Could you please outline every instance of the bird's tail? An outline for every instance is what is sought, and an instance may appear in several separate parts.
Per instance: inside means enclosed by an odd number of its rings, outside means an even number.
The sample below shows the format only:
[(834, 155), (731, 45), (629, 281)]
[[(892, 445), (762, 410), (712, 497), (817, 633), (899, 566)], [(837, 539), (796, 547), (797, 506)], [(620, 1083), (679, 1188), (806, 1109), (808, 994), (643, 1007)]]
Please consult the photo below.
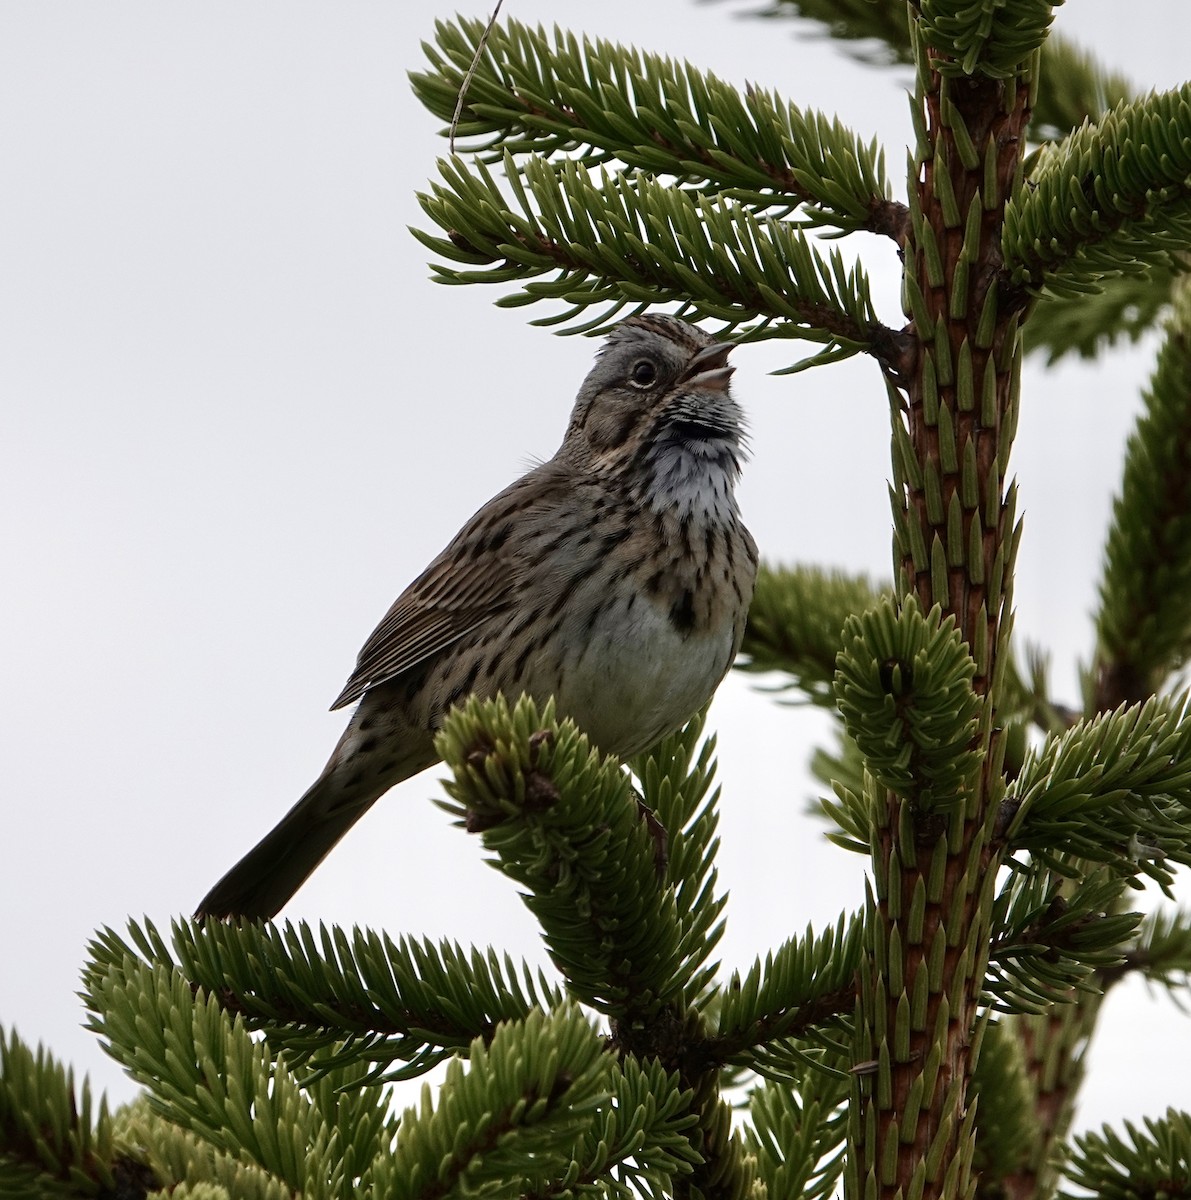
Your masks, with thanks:
[(195, 918), (267, 919), (275, 916), (346, 833), (390, 787), (438, 761), (430, 731), (410, 723), (403, 710), (382, 687), (377, 689), (361, 702), (319, 778), (270, 832), (219, 880), (198, 905)]
[(275, 916), (344, 835), (358, 821), (386, 789), (351, 798), (338, 794), (341, 789), (334, 775), (329, 769), (312, 785), (280, 822), (216, 883), (199, 904), (195, 918), (267, 919)]

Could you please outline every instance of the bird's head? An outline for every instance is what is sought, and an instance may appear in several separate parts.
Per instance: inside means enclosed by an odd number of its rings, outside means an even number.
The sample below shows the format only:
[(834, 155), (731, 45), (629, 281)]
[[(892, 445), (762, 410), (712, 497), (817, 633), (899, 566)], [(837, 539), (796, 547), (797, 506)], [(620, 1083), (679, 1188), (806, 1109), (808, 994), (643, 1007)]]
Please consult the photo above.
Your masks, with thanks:
[(743, 453), (743, 414), (730, 393), (729, 382), (734, 368), (726, 361), (734, 343), (718, 341), (686, 321), (667, 315), (643, 315), (627, 319), (612, 331), (580, 390), (562, 449), (589, 470), (601, 473), (631, 468), (631, 464), (670, 453), (730, 466), (734, 476)]

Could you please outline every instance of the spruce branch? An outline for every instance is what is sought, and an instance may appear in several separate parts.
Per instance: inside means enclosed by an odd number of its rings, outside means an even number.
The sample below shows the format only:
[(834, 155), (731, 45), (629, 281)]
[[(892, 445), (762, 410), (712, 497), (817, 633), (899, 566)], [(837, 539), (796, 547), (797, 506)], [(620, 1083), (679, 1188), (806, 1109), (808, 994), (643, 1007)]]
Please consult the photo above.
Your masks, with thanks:
[(899, 3), (875, 3), (870, 0), (769, 0), (768, 6), (759, 10), (759, 15), (768, 18), (794, 17), (820, 26), (825, 34), (835, 41), (845, 43), (845, 48), (851, 56), (861, 62), (873, 65), (913, 64), (914, 58), (905, 7)]
[[(790, 678), (764, 690), (777, 692), (800, 691), (811, 704), (836, 709), (833, 685), (847, 618), (875, 607), (882, 599), (893, 594), (891, 585), (877, 585), (867, 577), (810, 565), (783, 567), (762, 563), (757, 578), (737, 670), (756, 673), (780, 671)], [(1045, 656), (1028, 644), (1024, 647), (1025, 669), (1012, 652), (1006, 660), (1000, 714), (1005, 723), (1027, 721), (1048, 732), (1069, 727), (1069, 715), (1050, 699)], [(817, 776), (830, 786), (833, 776), (816, 771)]]
[[(1136, 90), (1124, 76), (1100, 63), (1093, 55), (1060, 34), (1050, 34), (1041, 45), (1041, 70), (1029, 128), (1031, 140), (1041, 142), (1059, 139), (1088, 120), (1093, 122), (1114, 105), (1136, 97)], [(878, 66), (914, 63), (913, 44), (903, 4), (867, 0), (773, 0), (757, 14), (766, 18), (795, 17), (819, 25), (857, 61)], [(973, 16), (987, 16), (988, 6), (968, 6)]]
[[(818, 797), (811, 810), (825, 815), (833, 827), (826, 835), (830, 841), (844, 849), (866, 855), (871, 853), (877, 815), (875, 805), (879, 798), (875, 780), (867, 771), (866, 761), (855, 741), (843, 728), (836, 730), (837, 742), (834, 752), (819, 746), (811, 756), (810, 771), (833, 795)], [(1005, 727), (1001, 745), (1005, 751), (1005, 769), (1008, 777), (1014, 777), (1021, 766), (1009, 768), (1009, 763), (1019, 764), (1024, 761), (1027, 743), (1026, 726), (1018, 720)]]
[(1002, 245), (1006, 279), (1011, 287), (1031, 296), (1046, 288), (1059, 293), (1095, 291), (1104, 275), (1143, 273), (1169, 263), (1169, 254), (1191, 251), (1191, 83), (1174, 90), (1119, 105), (1093, 125), (1082, 127), (1042, 155), (1029, 186), (1013, 196), (1006, 211)]
[(706, 710), (630, 764), (639, 784), (641, 802), (655, 817), (665, 834), (664, 884), (673, 890), (681, 931), (676, 954), (681, 961), (698, 966), (685, 982), (684, 1000), (702, 1005), (719, 966), (709, 958), (722, 937), (727, 896), (717, 892), (718, 808), (720, 789), (714, 785), (716, 766), (714, 736), (703, 738)]
[(534, 1006), (555, 1007), (562, 996), (542, 975), (488, 951), (401, 937), (397, 941), (369, 930), (298, 926), (173, 923), (170, 949), (152, 923), (130, 925), (128, 941), (106, 929), (92, 942), (90, 972), (103, 972), (138, 952), (154, 965), (179, 968), (191, 985), (215, 997), (231, 1015), (243, 1017), (247, 1028), (267, 1032), (271, 1046), (285, 1051), (290, 1068), (306, 1067), (314, 1074), (360, 1061), (371, 1063), (385, 1081), (416, 1077), (468, 1046), (475, 1037), (490, 1038), (498, 1022), (524, 1017)]
[(843, 1170), (844, 1145), (847, 1132), (847, 1113), (843, 1105), (847, 1095), (846, 1076), (809, 1069), (794, 1083), (767, 1083), (753, 1090), (749, 1100), (749, 1124), (746, 1134), (748, 1148), (757, 1160), (758, 1178), (768, 1187), (768, 1197), (798, 1197), (802, 1200), (826, 1200), (833, 1195)]
[(1031, 751), (1006, 797), (1007, 822), (1003, 834), (1012, 852), (1026, 851), (1060, 874), (1070, 874), (1065, 855), (1105, 865), (1124, 877), (1146, 874), (1169, 893), (1175, 864), (1191, 865), (1191, 846), (1185, 833), (1191, 814), (1191, 728), (1185, 695), (1171, 699), (1154, 699), (1079, 723), (1063, 735), (1050, 738), (1037, 751)]
[(574, 1154), (573, 1167), (552, 1187), (539, 1188), (530, 1200), (563, 1200), (573, 1195), (609, 1196), (611, 1200), (669, 1200), (674, 1180), (689, 1177), (701, 1161), (688, 1135), (697, 1118), (690, 1110), (691, 1092), (681, 1089), (677, 1075), (667, 1072), (657, 1060), (642, 1062), (628, 1056), (620, 1058), (608, 1077), (612, 1102), (602, 1108), (599, 1120), (586, 1126)]
[(570, 1005), (552, 1013), (532, 1012), (522, 1021), (502, 1024), (489, 1045), (477, 1040), (470, 1049), (466, 1069), (461, 1059), (452, 1060), (435, 1103), (427, 1087), (418, 1106), (406, 1110), (399, 1123), (394, 1154), (376, 1162), (372, 1194), (379, 1200), (438, 1200), (449, 1195), (533, 1195), (568, 1177), (573, 1161), (573, 1147), (608, 1100), (612, 1060), (603, 1053), (601, 1041), (576, 1007)]
[(992, 78), (1012, 78), (1029, 56), (1041, 47), (1048, 33), (1053, 16), (1053, 0), (941, 0), (922, 0), (917, 6), (922, 36), (932, 55), (932, 67), (943, 74), (958, 77), (984, 76)]
[(1149, 913), (1143, 920), (1133, 944), (1127, 948), (1119, 965), (1102, 969), (1098, 974), (1105, 991), (1130, 973), (1139, 974), (1148, 981), (1171, 989), (1185, 989), (1191, 982), (1191, 913), (1185, 909), (1159, 910)]
[[(677, 302), (681, 313), (712, 319), (748, 338), (796, 337), (827, 345), (812, 362), (834, 361), (865, 350), (892, 364), (899, 357), (895, 335), (876, 320), (866, 278), (858, 265), (848, 269), (838, 251), (821, 257), (801, 230), (773, 218), (761, 218), (727, 198), (709, 199), (666, 186), (643, 174), (590, 173), (574, 162), (550, 163), (534, 157), (519, 163), (506, 153), (503, 164), (511, 198), (507, 198), (487, 165), (478, 162), (470, 170), (460, 159), (440, 160), (441, 180), (419, 197), (425, 213), (448, 237), (412, 231), (442, 261), (432, 265), (438, 280), (445, 283), (526, 283), (500, 301), (506, 307), (561, 300), (571, 311), (538, 320), (540, 324), (568, 323), (570, 331), (603, 331), (627, 306), (638, 312), (656, 304)], [(572, 319), (594, 305), (602, 311), (578, 325)]]
[(1029, 1122), (1029, 1136), (1018, 1142), (1016, 1161), (1000, 1162), (998, 1174), (989, 1169), (980, 1184), (979, 1200), (1028, 1200), (1053, 1195), (1065, 1138), (1074, 1114), (1075, 1102), (1085, 1074), (1087, 1050), (1103, 998), (1099, 993), (1074, 990), (1068, 1002), (1050, 1006), (1044, 1013), (1007, 1017), (1004, 1028), (1019, 1046), (1030, 1096), (1024, 1110)]
[(829, 840), (843, 849), (867, 855), (871, 853), (875, 819), (872, 800), (872, 779), (867, 773), (865, 758), (856, 742), (841, 726), (836, 731), (837, 742), (834, 753), (820, 746), (813, 754), (810, 765), (811, 772), (835, 797), (820, 796), (815, 807), (824, 814), (832, 827), (826, 835)]
[(1027, 352), (1044, 355), (1050, 365), (1071, 354), (1090, 360), (1105, 350), (1126, 341), (1134, 343), (1157, 324), (1185, 283), (1188, 268), (1183, 256), (1157, 255), (1146, 273), (1106, 276), (1100, 282), (1098, 291), (1074, 294), (1042, 292), (1024, 330)]
[(1143, 1129), (1126, 1120), (1124, 1138), (1106, 1125), (1100, 1132), (1091, 1132), (1075, 1137), (1073, 1149), (1065, 1165), (1065, 1177), (1079, 1192), (1063, 1192), (1064, 1200), (1072, 1200), (1081, 1195), (1091, 1195), (1106, 1200), (1133, 1200), (1137, 1198), (1172, 1200), (1187, 1200), (1191, 1195), (1191, 1114), (1168, 1108), (1163, 1118), (1145, 1118)]
[(1191, 656), (1191, 289), (1183, 286), (1165, 331), (1165, 337), (1144, 400), (1145, 408), (1128, 442), (1122, 482), (1106, 542), (1099, 606), (1093, 704), (1098, 708), (1115, 695), (1136, 703), (1159, 689)]
[[(718, 927), (697, 943), (687, 936), (674, 882), (659, 876), (656, 842), (633, 797), (629, 779), (615, 759), (600, 756), (571, 722), (556, 723), (551, 704), (542, 712), (525, 696), (513, 706), (500, 696), (492, 701), (470, 700), (447, 716), (437, 747), (456, 778), (445, 786), (455, 802), (444, 807), (482, 837), (500, 869), (523, 888), (525, 901), (542, 926), (548, 951), (575, 998), (606, 1014), (626, 1029), (652, 1026), (664, 1012), (681, 1013), (690, 977), (697, 975), (719, 936)], [(704, 855), (686, 860), (701, 892)]]
[(149, 1091), (155, 1109), (174, 1123), (192, 1131), (233, 1160), (258, 1167), (311, 1200), (335, 1200), (348, 1194), (348, 1179), (341, 1173), (346, 1153), (364, 1187), (373, 1162), (384, 1157), (394, 1134), (387, 1090), (367, 1084), (361, 1066), (330, 1072), (306, 1090), (282, 1062), (273, 1063), (267, 1044), (254, 1041), (241, 1018), (231, 1019), (215, 998), (196, 993), (178, 969), (151, 965), (130, 954), (118, 965), (91, 967), (85, 977), (85, 1000), (90, 1014), (89, 1025), (128, 1073)]
[(1141, 919), (1140, 913), (1120, 911), (1120, 900), (1126, 883), (1118, 873), (1101, 868), (1073, 882), (1035, 862), (1012, 871), (994, 906), (989, 965), (984, 987), (989, 1004), (1005, 1013), (1042, 1013), (1055, 1004), (1075, 1002), (1075, 992), (1099, 993), (1103, 972), (1115, 969), (1124, 960), (1127, 947)]
[(911, 800), (923, 813), (966, 805), (983, 758), (978, 748), (981, 701), (971, 687), (976, 667), (950, 616), (945, 621), (938, 605), (925, 617), (912, 596), (899, 605), (888, 597), (867, 613), (847, 619), (834, 687), (846, 731), (856, 741), (874, 778), (896, 795)]
[[(143, 1093), (112, 1115), (115, 1135), (124, 1143), (138, 1148), (157, 1180), (170, 1181), (169, 1195), (196, 1200), (291, 1200), (294, 1194), (284, 1183), (256, 1167), (219, 1152), (192, 1131), (181, 1128), (154, 1110), (148, 1097)], [(118, 1192), (116, 1197), (133, 1200), (135, 1192)]]
[[(706, 1051), (705, 1018), (693, 1004), (709, 1005), (707, 960), (721, 933), (711, 864), (714, 794), (706, 800), (711, 759), (701, 756), (690, 769), (698, 720), (686, 742), (668, 739), (654, 752), (655, 766), (637, 760), (638, 773), (658, 799), (661, 818), (685, 822), (681, 829), (663, 827), (671, 844), (684, 829), (695, 829), (694, 851), (660, 863), (655, 819), (645, 820), (618, 761), (597, 754), (571, 722), (556, 723), (551, 704), (541, 712), (524, 696), (513, 706), (500, 696), (492, 701), (471, 700), (448, 715), (436, 745), (456, 778), (446, 785), (455, 802), (447, 807), (470, 829), (481, 833), (499, 868), (524, 888), (526, 902), (540, 922), (550, 954), (573, 997), (610, 1016), (613, 1049), (678, 1070), (681, 1087), (692, 1091), (691, 1110), (697, 1118), (687, 1137), (703, 1158), (679, 1196), (745, 1197), (752, 1171), (732, 1127), (730, 1108), (720, 1098), (718, 1069)], [(707, 928), (707, 918), (680, 910), (678, 898), (695, 896), (718, 918), (708, 934), (692, 937), (691, 930)], [(693, 801), (667, 795), (681, 779), (680, 792), (691, 782)]]
[[(1001, 220), (1005, 203), (1019, 186), (1035, 56), (1009, 80), (978, 74), (958, 80), (939, 71), (915, 7), (909, 11), (916, 60), (915, 143), (910, 169), (911, 236), (907, 240), (903, 293), (917, 338), (912, 368), (892, 398), (895, 587), (929, 641), (929, 621), (954, 623), (937, 649), (952, 665), (926, 677), (922, 711), (905, 714), (911, 753), (903, 757), (889, 740), (901, 698), (917, 706), (917, 668), (902, 656), (876, 658), (875, 628), (858, 660), (856, 736), (874, 780), (864, 788), (872, 816), (873, 881), (867, 911), (868, 944), (861, 965), (854, 1054), (872, 1067), (855, 1079), (846, 1185), (853, 1195), (945, 1197), (968, 1194), (972, 1179), (972, 1109), (967, 1102), (986, 965), (999, 854), (990, 837), (1003, 793), (1004, 746), (998, 711), (1008, 659), (1013, 571), (1018, 534), (1012, 486), (1005, 487), (1018, 410), (1020, 353), (1017, 314), (999, 300)], [(951, 688), (963, 707), (949, 719), (935, 702)], [(883, 692), (895, 701), (882, 722)]]
[(717, 1025), (707, 1047), (721, 1064), (746, 1067), (766, 1077), (789, 1080), (793, 1062), (797, 1077), (805, 1073), (808, 1060), (821, 1064), (825, 1057), (819, 1050), (825, 1046), (837, 1051), (827, 1057), (838, 1057), (841, 1029), (846, 1038), (855, 1001), (856, 979), (864, 937), (862, 918), (841, 916), (836, 925), (817, 936), (809, 927), (803, 938), (791, 938), (776, 951), (758, 959), (743, 977), (735, 971), (722, 992)]
[[(1088, 677), (1088, 711), (1108, 714), (1122, 705), (1142, 700), (1159, 687), (1180, 659), (1170, 648), (1178, 641), (1178, 598), (1148, 587), (1148, 571), (1177, 572), (1181, 518), (1176, 489), (1164, 493), (1165, 473), (1173, 468), (1167, 457), (1178, 447), (1166, 438), (1181, 439), (1178, 422), (1186, 389), (1186, 369), (1179, 356), (1186, 342), (1185, 289), (1178, 281), (1183, 259), (1171, 256), (1171, 272), (1154, 271), (1154, 277), (1124, 276), (1108, 282), (1107, 296), (1137, 284), (1137, 291), (1159, 294), (1173, 282), (1177, 301), (1160, 359), (1144, 412), (1126, 454), (1125, 483), (1117, 500), (1105, 558), (1096, 665)], [(1065, 1004), (1046, 1015), (1014, 1021), (1034, 1088), (1035, 1143), (1025, 1162), (1001, 1181), (1006, 1196), (1031, 1197), (1046, 1192), (1054, 1175), (1053, 1152), (1068, 1131), (1085, 1068), (1086, 1051), (1097, 1024), (1102, 998), (1086, 991), (1072, 991)], [(1150, 964), (1147, 942), (1152, 930), (1159, 938), (1153, 968), (1158, 982), (1164, 982), (1164, 963), (1177, 973), (1182, 951), (1176, 915), (1169, 945), (1163, 945), (1162, 928), (1146, 922), (1119, 964), (1101, 967), (1096, 978), (1104, 990), (1133, 969), (1145, 972)], [(1157, 628), (1156, 655), (1145, 640), (1133, 643), (1129, 623), (1148, 624), (1154, 609), (1164, 610), (1174, 629)], [(1134, 854), (1126, 853), (1116, 872), (1127, 880)], [(1171, 539), (1155, 563), (1151, 545)], [(1097, 307), (1086, 305), (1088, 322), (1095, 329)], [(1130, 561), (1139, 574), (1128, 580), (1122, 571)], [(1045, 302), (1035, 311), (1030, 328), (1048, 307)], [(1139, 854), (1155, 853), (1154, 848), (1138, 842)], [(1099, 841), (1093, 826), (1090, 841)]]
[[(723, 193), (739, 203), (762, 210), (802, 205), (805, 223), (832, 226), (842, 232), (864, 229), (897, 237), (905, 207), (892, 203), (879, 150), (820, 113), (803, 112), (761, 89), (749, 87), (743, 94), (722, 80), (675, 60), (609, 43), (510, 22), (493, 28), (470, 81), (457, 133), (472, 142), (461, 148), (493, 163), (505, 153), (576, 157), (587, 167), (615, 162), (709, 193)], [(435, 44), (423, 43), (431, 69), (410, 75), (414, 91), (430, 111), (444, 121), (454, 115), (467, 69), (476, 61), (485, 23), (464, 18), (436, 23)]]
[[(844, 849), (865, 854), (871, 853), (879, 798), (864, 755), (847, 728), (836, 729), (836, 749), (816, 748), (810, 763), (811, 772), (833, 795), (819, 797), (814, 808), (824, 814), (834, 828), (826, 834), (829, 840)], [(1044, 679), (1035, 679), (1029, 688), (1011, 660), (1004, 674), (1002, 698), (1004, 723), (1000, 743), (1005, 774), (1010, 778), (1016, 777), (1025, 758), (1027, 743), (1027, 723), (1031, 720), (1043, 731), (1068, 728), (1068, 723), (1046, 696)]]
[(891, 590), (887, 585), (881, 589), (866, 577), (809, 566), (782, 568), (762, 563), (757, 578), (741, 653), (746, 657), (737, 663), (738, 669), (753, 672), (781, 671), (791, 677), (780, 690), (799, 690), (813, 705), (835, 708), (835, 698), (832, 686), (846, 618), (875, 606), (879, 598)]
[(1038, 1138), (1033, 1115), (1034, 1098), (1022, 1051), (1021, 1042), (1004, 1023), (986, 1018), (981, 1024), (978, 1055), (973, 1071), (971, 1091), (976, 1100), (977, 1110), (974, 1164), (981, 1180), (977, 1193), (982, 1198), (998, 1195), (995, 1183), (985, 1191), (982, 1185), (987, 1181), (999, 1180), (1022, 1167), (1036, 1148)]
[(76, 1091), (73, 1073), (39, 1045), (35, 1052), (13, 1032), (0, 1029), (0, 1195), (45, 1200), (52, 1198), (123, 1196), (133, 1200), (155, 1191), (162, 1185), (137, 1145), (118, 1136), (104, 1099), (95, 1106), (87, 1079)]
[(1118, 105), (1136, 98), (1138, 91), (1124, 75), (1103, 65), (1090, 53), (1062, 35), (1051, 35), (1043, 44), (1040, 78), (1031, 116), (1030, 134), (1035, 141), (1052, 141), (1060, 139), (1086, 122), (1094, 121)]
[[(1095, 1031), (1104, 993), (1073, 988), (1059, 1004), (1035, 1016), (1011, 1018), (1010, 1026), (1019, 1044), (1033, 1094), (1030, 1110), (1033, 1119), (1031, 1140), (1023, 1143), (1021, 1164), (1003, 1175), (986, 1179), (982, 1195), (1028, 1200), (1052, 1192), (1063, 1142), (1073, 1119), (1076, 1100), (1085, 1075), (1088, 1048)], [(1105, 717), (1129, 700), (1122, 693), (1126, 680), (1123, 672), (1100, 672), (1091, 704)], [(1132, 945), (1124, 947), (1123, 961), (1099, 969), (1097, 983), (1106, 990), (1126, 972), (1146, 937), (1144, 926)], [(1062, 859), (1062, 870), (1069, 874), (1087, 874), (1089, 864)], [(1130, 883), (1131, 855), (1127, 855), (1117, 869), (1108, 868), (1125, 883)], [(1109, 911), (1115, 916), (1122, 908), (1123, 893)], [(1006, 810), (1012, 813), (1012, 800)]]

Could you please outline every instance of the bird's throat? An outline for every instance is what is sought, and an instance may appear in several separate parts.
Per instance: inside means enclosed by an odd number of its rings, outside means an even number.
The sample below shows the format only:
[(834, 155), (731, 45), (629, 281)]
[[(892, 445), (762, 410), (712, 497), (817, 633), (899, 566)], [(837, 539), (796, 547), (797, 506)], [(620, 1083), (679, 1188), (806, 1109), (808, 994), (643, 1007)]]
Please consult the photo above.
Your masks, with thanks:
[(650, 511), (675, 516), (685, 522), (727, 524), (734, 522), (739, 515), (733, 489), (740, 470), (735, 450), (725, 439), (677, 439), (660, 441), (652, 449), (649, 456), (648, 484), (643, 498)]

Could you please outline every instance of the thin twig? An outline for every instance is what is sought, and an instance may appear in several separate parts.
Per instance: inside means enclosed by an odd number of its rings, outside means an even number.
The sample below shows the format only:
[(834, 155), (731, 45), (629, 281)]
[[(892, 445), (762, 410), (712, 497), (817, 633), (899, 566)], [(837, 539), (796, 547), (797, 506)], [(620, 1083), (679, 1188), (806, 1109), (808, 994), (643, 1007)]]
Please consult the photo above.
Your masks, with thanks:
[(456, 132), (462, 113), (466, 95), (476, 72), (491, 32), (494, 27), (504, 0), (498, 0), (477, 46), (473, 59), (461, 83), (457, 101), (449, 131), (449, 152), (454, 155)]

